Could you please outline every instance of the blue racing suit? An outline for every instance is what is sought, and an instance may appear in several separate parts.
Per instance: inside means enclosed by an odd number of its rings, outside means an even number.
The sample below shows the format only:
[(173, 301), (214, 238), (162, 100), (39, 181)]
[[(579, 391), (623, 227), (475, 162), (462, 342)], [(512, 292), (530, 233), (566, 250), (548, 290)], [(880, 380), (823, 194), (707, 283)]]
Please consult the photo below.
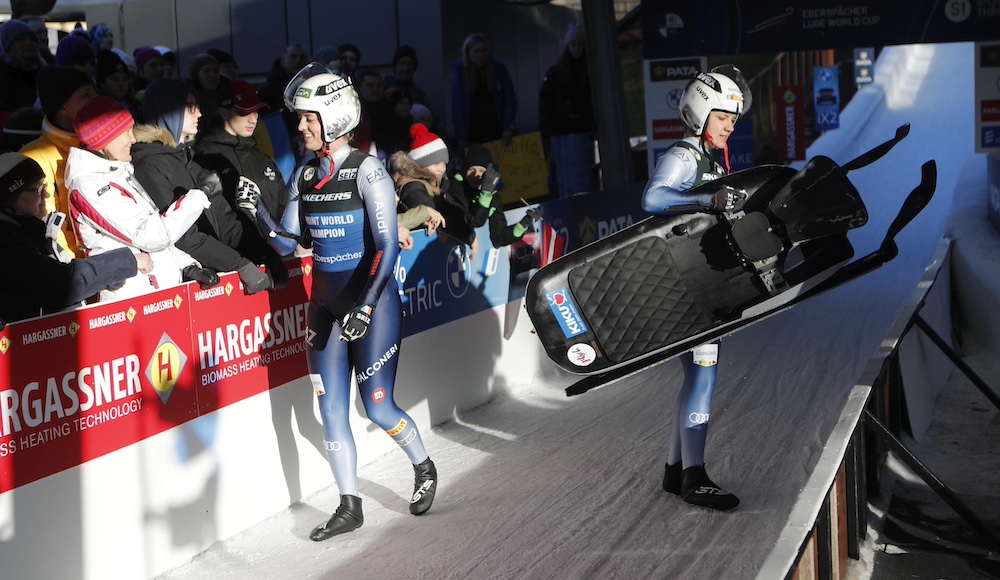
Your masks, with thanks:
[[(357, 451), (349, 423), (352, 375), (356, 380), (368, 417), (400, 445), (414, 464), (422, 463), (428, 456), (415, 422), (394, 402), (393, 391), (401, 341), (403, 310), (393, 270), (399, 251), (394, 185), (382, 162), (345, 144), (329, 156), (320, 156), (297, 168), (289, 189), (289, 202), (281, 221), (281, 229), (296, 236), (313, 250), (313, 284), (307, 318), (307, 358), (310, 378), (317, 393), (324, 430), (324, 446), (341, 495), (357, 495)], [(348, 342), (338, 340), (343, 319), (356, 307), (372, 306), (371, 323), (364, 337)], [(283, 236), (271, 236), (271, 243), (282, 256), (291, 253), (297, 240)]]
[[(649, 212), (662, 215), (672, 215), (710, 210), (713, 205), (713, 194), (693, 195), (686, 191), (724, 175), (725, 171), (710, 152), (704, 149), (698, 137), (689, 135), (670, 147), (659, 159), (642, 195), (642, 207)], [(715, 386), (720, 342), (715, 340), (680, 356), (684, 372), (684, 383), (679, 393), (675, 409), (668, 463), (672, 465), (683, 460), (683, 469), (704, 464), (704, 455), (712, 396)]]

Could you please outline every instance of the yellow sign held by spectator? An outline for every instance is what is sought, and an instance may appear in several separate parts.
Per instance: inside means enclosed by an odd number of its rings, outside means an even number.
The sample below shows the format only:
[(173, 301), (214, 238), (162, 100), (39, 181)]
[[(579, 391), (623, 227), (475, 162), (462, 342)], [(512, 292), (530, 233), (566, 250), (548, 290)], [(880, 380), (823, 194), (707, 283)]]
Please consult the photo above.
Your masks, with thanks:
[(511, 146), (504, 147), (502, 139), (482, 144), (491, 152), (495, 164), (499, 167), (503, 188), (500, 193), (504, 204), (517, 202), (522, 198), (526, 200), (545, 196), (549, 194), (548, 177), (548, 168), (545, 160), (540, 132), (514, 136)]

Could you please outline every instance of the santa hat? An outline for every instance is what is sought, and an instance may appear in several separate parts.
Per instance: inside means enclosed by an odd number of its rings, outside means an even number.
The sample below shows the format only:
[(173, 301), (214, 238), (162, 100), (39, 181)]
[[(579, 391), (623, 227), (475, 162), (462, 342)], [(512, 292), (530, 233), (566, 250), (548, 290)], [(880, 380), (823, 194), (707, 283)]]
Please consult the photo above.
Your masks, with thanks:
[(437, 163), (448, 163), (449, 157), (447, 146), (438, 136), (430, 132), (424, 124), (416, 123), (410, 127), (411, 145), (407, 155), (420, 166), (424, 168)]
[(107, 96), (99, 96), (94, 98), (81, 108), (75, 119), (75, 131), (81, 142), (86, 148), (92, 151), (99, 151), (116, 138), (134, 125), (134, 121), (128, 110), (114, 99)]
[(0, 206), (6, 206), (27, 187), (45, 178), (45, 176), (37, 162), (19, 153), (10, 152), (0, 154)]

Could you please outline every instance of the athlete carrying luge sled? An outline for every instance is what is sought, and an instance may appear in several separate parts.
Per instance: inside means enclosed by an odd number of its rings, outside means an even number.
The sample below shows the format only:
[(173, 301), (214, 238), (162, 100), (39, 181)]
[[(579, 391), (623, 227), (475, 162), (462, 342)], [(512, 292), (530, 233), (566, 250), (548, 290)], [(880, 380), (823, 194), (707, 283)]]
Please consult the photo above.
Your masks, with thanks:
[[(727, 140), (734, 130), (736, 121), (751, 107), (751, 93), (739, 69), (731, 65), (722, 65), (707, 73), (699, 73), (686, 86), (678, 108), (679, 117), (688, 129), (685, 137), (671, 146), (660, 158), (643, 192), (642, 205), (647, 212), (668, 216), (699, 211), (718, 212), (736, 210), (744, 196), (732, 188), (694, 195), (686, 191), (729, 173)], [(733, 509), (740, 500), (714, 483), (706, 474), (704, 457), (711, 402), (716, 380), (720, 341), (713, 341), (680, 356), (685, 378), (676, 402), (670, 447), (662, 486), (666, 492), (680, 495), (688, 503), (714, 509)]]
[(394, 185), (381, 161), (348, 145), (352, 132), (360, 120), (360, 100), (350, 81), (313, 62), (302, 70), (287, 85), (284, 95), (286, 105), (299, 116), (298, 130), (303, 134), (305, 148), (316, 153), (316, 158), (298, 167), (289, 187), (289, 202), (279, 227), (261, 204), (257, 213), (272, 230), (270, 240), (282, 256), (291, 253), (298, 239), (313, 250), (313, 284), (307, 319), (307, 360), (311, 380), (318, 395), (327, 456), (341, 495), (341, 503), (328, 521), (314, 528), (309, 537), (317, 542), (358, 528), (364, 523), (357, 482), (357, 451), (349, 423), (352, 373), (356, 378), (367, 416), (397, 442), (414, 465), (415, 483), (409, 511), (418, 516), (430, 509), (436, 492), (437, 474), (413, 419), (395, 404), (393, 394), (402, 330), (402, 308), (393, 270), (399, 250)]

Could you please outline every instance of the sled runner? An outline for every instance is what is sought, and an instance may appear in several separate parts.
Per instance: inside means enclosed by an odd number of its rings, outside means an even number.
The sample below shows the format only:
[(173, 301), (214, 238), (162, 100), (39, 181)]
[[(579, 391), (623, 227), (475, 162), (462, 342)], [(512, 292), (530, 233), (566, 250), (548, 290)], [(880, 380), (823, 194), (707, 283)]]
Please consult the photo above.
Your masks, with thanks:
[(692, 192), (713, 192), (728, 186), (746, 194), (745, 202), (731, 212), (650, 217), (614, 234), (572, 252), (542, 268), (528, 281), (525, 306), (549, 358), (568, 372), (589, 375), (567, 389), (568, 396), (578, 394), (727, 335), (878, 268), (899, 253), (893, 237), (929, 203), (936, 186), (936, 167), (933, 159), (921, 166), (922, 181), (907, 197), (878, 250), (856, 260), (846, 233), (867, 223), (867, 209), (846, 173), (879, 159), (910, 132), (908, 124), (899, 128), (894, 138), (843, 166), (822, 155), (812, 159), (799, 171), (780, 165), (765, 165), (734, 173), (703, 185)]

